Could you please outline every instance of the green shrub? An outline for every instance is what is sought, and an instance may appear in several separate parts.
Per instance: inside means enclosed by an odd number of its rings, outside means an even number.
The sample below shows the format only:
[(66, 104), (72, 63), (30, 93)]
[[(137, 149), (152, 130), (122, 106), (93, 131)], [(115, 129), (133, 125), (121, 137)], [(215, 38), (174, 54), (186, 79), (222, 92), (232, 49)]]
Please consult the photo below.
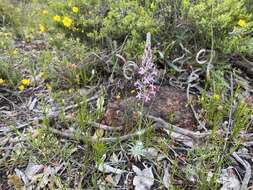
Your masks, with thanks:
[[(135, 57), (141, 55), (143, 50), (146, 32), (157, 33), (159, 24), (153, 17), (152, 11), (155, 7), (151, 2), (146, 5), (138, 1), (119, 0), (119, 1), (110, 0), (100, 1), (88, 0), (90, 1), (76, 1), (75, 3), (71, 3), (60, 1), (48, 1), (48, 9), (49, 13), (48, 16), (41, 19), (42, 23), (46, 26), (48, 30), (55, 33), (64, 32), (67, 36), (81, 39), (83, 41), (88, 45), (94, 47), (107, 48), (111, 48), (114, 40), (119, 46), (124, 43), (124, 50), (128, 56)], [(76, 11), (72, 9), (75, 7)]]
[(21, 80), (21, 74), (19, 70), (20, 69), (15, 67), (18, 67), (14, 65), (14, 62), (18, 61), (15, 58), (11, 57), (9, 58), (0, 60), (0, 79), (2, 79), (6, 81), (8, 85), (12, 88), (15, 88), (20, 80)]
[[(197, 31), (199, 35), (197, 40), (204, 43), (201, 47), (207, 47), (211, 48), (212, 40), (214, 41), (214, 48), (222, 52), (228, 53), (232, 53), (234, 52), (248, 54), (252, 53), (252, 38), (250, 35), (250, 31), (252, 31), (253, 22), (252, 21), (253, 16), (250, 10), (253, 6), (245, 0), (240, 1), (236, 0), (224, 0), (220, 1), (216, 0), (198, 0), (193, 3), (189, 0), (183, 0), (183, 6), (184, 10), (188, 10), (188, 14), (186, 19), (188, 19), (194, 24)], [(240, 20), (246, 23), (240, 24)]]
[(4, 51), (9, 49), (9, 47), (10, 49), (13, 42), (12, 37), (13, 39), (13, 37), (12, 33), (8, 32), (4, 32), (0, 31), (0, 52), (3, 53), (4, 53)]
[(21, 26), (21, 11), (20, 9), (15, 7), (10, 1), (6, 0), (1, 0), (0, 3), (0, 28), (12, 27), (12, 29), (16, 32), (18, 31)]
[(46, 51), (42, 52), (38, 57), (38, 64), (40, 65), (43, 76), (44, 79), (51, 82), (54, 88), (62, 87), (63, 88), (69, 88), (81, 86), (85, 84), (90, 84), (92, 79), (96, 78), (95, 82), (99, 76), (95, 76), (95, 72), (100, 68), (93, 64), (95, 58), (89, 58), (90, 54), (91, 54), (86, 46), (78, 40), (70, 38), (64, 40), (60, 40), (64, 37), (59, 35), (58, 37), (50, 39), (48, 43), (55, 44), (57, 48), (52, 51)]

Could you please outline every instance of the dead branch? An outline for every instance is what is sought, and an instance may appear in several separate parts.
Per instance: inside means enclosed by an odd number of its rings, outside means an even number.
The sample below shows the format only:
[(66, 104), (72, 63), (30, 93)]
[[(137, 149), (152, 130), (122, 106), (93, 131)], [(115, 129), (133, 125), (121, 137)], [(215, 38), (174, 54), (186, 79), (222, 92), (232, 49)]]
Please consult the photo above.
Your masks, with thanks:
[(181, 128), (166, 122), (163, 119), (159, 118), (149, 115), (146, 117), (156, 122), (155, 125), (156, 128), (162, 128), (167, 130), (171, 130), (173, 132), (181, 134), (192, 138), (196, 140), (204, 138), (210, 135), (211, 134), (210, 132), (200, 133), (195, 132), (185, 129)]
[(251, 176), (251, 166), (247, 161), (242, 159), (238, 156), (236, 152), (235, 152), (233, 153), (232, 154), (232, 155), (236, 160), (239, 164), (240, 163), (244, 167), (246, 171), (242, 182), (241, 190), (247, 190), (248, 188), (247, 189)]
[[(103, 138), (97, 137), (92, 137), (90, 140), (94, 143), (98, 141), (101, 142), (114, 142), (127, 140), (131, 138), (143, 135), (146, 131), (147, 133), (148, 128), (141, 130), (134, 133), (125, 135), (118, 137), (101, 137)], [(68, 138), (81, 141), (82, 143), (84, 140), (84, 138), (77, 137), (77, 134), (76, 137), (74, 133), (69, 133), (61, 131), (57, 129), (52, 128), (48, 128), (52, 133)]]
[(113, 127), (106, 125), (102, 125), (104, 124), (97, 123), (93, 121), (89, 121), (86, 123), (94, 127), (108, 131), (118, 131), (122, 130), (123, 127), (121, 126), (117, 127)]

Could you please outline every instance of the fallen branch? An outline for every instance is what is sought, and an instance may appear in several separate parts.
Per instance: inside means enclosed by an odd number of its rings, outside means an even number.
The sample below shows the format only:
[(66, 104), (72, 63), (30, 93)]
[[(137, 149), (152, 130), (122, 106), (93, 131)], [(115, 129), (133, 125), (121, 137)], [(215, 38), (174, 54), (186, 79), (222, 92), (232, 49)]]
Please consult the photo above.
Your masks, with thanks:
[[(210, 135), (212, 133), (208, 132), (204, 133), (199, 133), (193, 132), (189, 130), (184, 129), (168, 123), (161, 119), (153, 116), (148, 115), (147, 118), (148, 118), (156, 122), (155, 124), (148, 128), (143, 129), (134, 133), (125, 135), (118, 137), (104, 137), (100, 138), (96, 137), (92, 137), (91, 140), (93, 142), (98, 142), (96, 141), (105, 142), (111, 142), (122, 141), (127, 140), (134, 137), (142, 135), (150, 129), (153, 128), (158, 129), (162, 128), (178, 134), (184, 135), (191, 138), (195, 140), (198, 140), (206, 137)], [(75, 135), (74, 133), (70, 132), (64, 132), (54, 128), (48, 128), (49, 130), (55, 134), (60, 135), (60, 136), (76, 140), (83, 141), (84, 137), (80, 137), (80, 135)], [(100, 125), (99, 123), (98, 126)], [(105, 126), (108, 127), (110, 126)]]
[(94, 127), (108, 131), (119, 131), (123, 129), (123, 127), (121, 126), (117, 127), (113, 127), (106, 125), (105, 125), (91, 121), (89, 121), (86, 123)]
[(246, 72), (248, 74), (252, 76), (253, 76), (253, 63), (245, 58), (246, 57), (242, 56), (240, 57), (244, 60), (237, 60), (233, 62), (233, 65), (239, 68), (243, 68)]
[(190, 85), (192, 84), (190, 83), (198, 78), (200, 77), (195, 73), (199, 70), (195, 70), (197, 71), (193, 71), (190, 75), (188, 79), (187, 92), (187, 101), (190, 106), (191, 109), (193, 113), (195, 119), (198, 123), (202, 130), (203, 128), (206, 132), (207, 130), (205, 126), (206, 125), (202, 123), (199, 118), (196, 111), (195, 110), (193, 105), (190, 99), (190, 88), (194, 85)]
[[(148, 131), (149, 128), (148, 128), (141, 130), (134, 133), (125, 135), (118, 137), (100, 137), (92, 137), (90, 140), (94, 143), (98, 141), (101, 142), (114, 142), (128, 140), (128, 139), (143, 135), (144, 133)], [(68, 138), (81, 141), (82, 142), (85, 140), (79, 136), (79, 137), (73, 133), (69, 133), (61, 131), (57, 129), (52, 128), (48, 128), (52, 133)]]
[(242, 182), (241, 189), (242, 190), (247, 190), (248, 188), (247, 189), (251, 176), (251, 166), (247, 161), (242, 159), (238, 156), (236, 152), (235, 152), (233, 153), (232, 154), (232, 155), (236, 160), (238, 162), (244, 167), (246, 171)]
[(168, 130), (172, 130), (170, 131), (175, 132), (192, 138), (197, 140), (200, 139), (204, 138), (210, 135), (212, 133), (208, 132), (202, 133), (195, 132), (185, 129), (178, 127), (174, 125), (168, 123), (163, 120), (164, 119), (159, 118), (149, 115), (146, 117), (156, 122), (155, 125), (156, 128), (162, 128)]
[(12, 127), (4, 127), (0, 129), (0, 135), (6, 135), (6, 134), (14, 131), (19, 130), (28, 126), (33, 123), (31, 122), (23, 124), (22, 124), (15, 127), (10, 126)]

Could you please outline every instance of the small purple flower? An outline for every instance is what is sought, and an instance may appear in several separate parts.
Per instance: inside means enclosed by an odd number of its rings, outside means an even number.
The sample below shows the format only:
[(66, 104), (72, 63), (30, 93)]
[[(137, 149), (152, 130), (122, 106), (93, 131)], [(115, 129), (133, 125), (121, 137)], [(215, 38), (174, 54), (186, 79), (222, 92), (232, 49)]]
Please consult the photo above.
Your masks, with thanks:
[(138, 73), (141, 75), (145, 74), (146, 70), (145, 72), (145, 69), (141, 67), (142, 68), (140, 68)]
[(136, 98), (141, 99), (142, 99), (146, 102), (150, 101), (151, 100), (151, 96), (154, 96), (156, 92), (156, 88), (154, 85), (155, 80), (157, 77), (158, 73), (156, 68), (152, 61), (151, 41), (151, 34), (149, 33), (147, 33), (146, 41), (146, 45), (142, 59), (141, 65), (138, 72), (141, 76), (141, 78), (136, 81), (135, 84), (134, 84), (137, 90), (137, 93)]

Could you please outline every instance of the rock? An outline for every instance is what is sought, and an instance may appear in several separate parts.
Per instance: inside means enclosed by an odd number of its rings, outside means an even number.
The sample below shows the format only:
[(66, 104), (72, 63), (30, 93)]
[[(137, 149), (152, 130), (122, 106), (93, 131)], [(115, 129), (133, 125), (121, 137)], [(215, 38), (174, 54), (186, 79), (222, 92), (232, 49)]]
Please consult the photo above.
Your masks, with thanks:
[(178, 89), (174, 87), (160, 87), (155, 97), (153, 97), (151, 101), (141, 106), (142, 103), (134, 97), (127, 98), (108, 103), (106, 111), (103, 118), (103, 122), (104, 124), (117, 127), (118, 126), (122, 126), (126, 128), (133, 127), (136, 123), (138, 116), (138, 110), (146, 114), (152, 115), (156, 117), (159, 117), (172, 124), (179, 126), (179, 127), (193, 130), (195, 125), (194, 117), (192, 112), (190, 108), (187, 104), (187, 99), (186, 92), (182, 90)]

